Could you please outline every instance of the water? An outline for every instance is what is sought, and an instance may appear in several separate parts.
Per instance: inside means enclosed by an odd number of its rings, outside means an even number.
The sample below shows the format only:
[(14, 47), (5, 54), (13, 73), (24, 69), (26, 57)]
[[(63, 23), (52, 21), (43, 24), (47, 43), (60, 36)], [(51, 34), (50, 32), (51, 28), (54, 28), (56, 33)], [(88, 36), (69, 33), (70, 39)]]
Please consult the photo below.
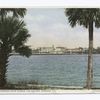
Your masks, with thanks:
[[(34, 81), (34, 80), (41, 84), (48, 85), (71, 86), (85, 86), (86, 82), (87, 63), (87, 55), (34, 55), (29, 58), (24, 57), (20, 56), (13, 56), (9, 58), (9, 64), (7, 74), (7, 81), (12, 83), (16, 83), (22, 81), (27, 82)], [(100, 55), (94, 55), (94, 75), (93, 86), (98, 87), (100, 87)]]

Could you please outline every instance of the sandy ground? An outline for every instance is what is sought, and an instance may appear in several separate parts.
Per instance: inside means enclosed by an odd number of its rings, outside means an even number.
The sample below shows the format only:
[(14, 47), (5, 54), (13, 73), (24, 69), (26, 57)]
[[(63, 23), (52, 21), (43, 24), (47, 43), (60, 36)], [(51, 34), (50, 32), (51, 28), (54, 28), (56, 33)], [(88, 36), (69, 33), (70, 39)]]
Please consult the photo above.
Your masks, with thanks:
[(1, 94), (5, 95), (9, 94), (7, 95), (11, 94), (15, 95), (13, 94), (30, 94), (28, 95), (34, 94), (38, 94), (43, 95), (48, 94), (46, 95), (51, 94), (59, 94), (57, 95), (64, 94), (96, 94), (100, 93), (100, 89), (98, 90), (86, 90), (88, 89), (80, 90), (64, 90), (56, 89), (58, 90), (53, 90), (47, 89), (49, 90), (0, 90), (0, 94), (3, 95)]

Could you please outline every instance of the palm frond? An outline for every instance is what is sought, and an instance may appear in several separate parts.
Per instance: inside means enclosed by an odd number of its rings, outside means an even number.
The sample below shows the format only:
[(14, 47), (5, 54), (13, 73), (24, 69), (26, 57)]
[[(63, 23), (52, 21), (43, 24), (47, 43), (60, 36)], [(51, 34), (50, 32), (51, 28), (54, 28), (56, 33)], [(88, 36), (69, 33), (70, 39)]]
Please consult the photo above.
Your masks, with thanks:
[(82, 25), (83, 26), (87, 28), (89, 24), (90, 20), (91, 22), (92, 20), (97, 28), (100, 27), (100, 9), (98, 8), (66, 8), (65, 10), (65, 14), (68, 18), (68, 20), (70, 24), (72, 27), (76, 26), (76, 24)]
[(0, 15), (2, 16), (6, 16), (8, 14), (6, 13), (12, 12), (14, 17), (24, 17), (24, 16), (26, 13), (26, 9), (24, 8), (0, 8)]
[[(27, 51), (26, 49), (27, 52), (26, 53), (28, 52), (28, 48), (29, 47), (25, 46), (25, 44), (30, 36), (30, 34), (28, 34), (28, 31), (26, 27), (24, 26), (26, 26), (23, 20), (19, 20), (18, 18), (12, 17), (5, 17), (3, 21), (3, 22), (0, 23), (0, 39), (2, 43), (3, 41), (3, 44), (7, 45), (9, 49), (10, 52), (11, 50), (11, 48), (14, 47), (14, 49), (22, 53), (23, 49), (24, 51), (26, 47)], [(25, 52), (24, 53), (25, 55)]]
[(15, 50), (16, 52), (23, 56), (30, 57), (28, 56), (32, 55), (32, 50), (28, 47), (30, 46), (24, 46), (26, 45), (23, 46), (16, 49)]

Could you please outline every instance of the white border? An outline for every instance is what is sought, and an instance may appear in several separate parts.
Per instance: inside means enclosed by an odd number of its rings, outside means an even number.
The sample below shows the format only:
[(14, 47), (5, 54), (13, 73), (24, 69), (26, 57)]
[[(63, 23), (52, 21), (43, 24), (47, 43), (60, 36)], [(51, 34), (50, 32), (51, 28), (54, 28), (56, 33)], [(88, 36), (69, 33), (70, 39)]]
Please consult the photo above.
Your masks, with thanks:
[[(25, 96), (25, 92), (19, 91), (21, 92), (15, 91), (16, 92), (12, 91), (7, 92), (9, 91), (0, 91), (0, 99), (3, 100), (30, 100), (30, 99), (33, 100), (33, 99), (40, 100), (57, 100), (55, 99), (59, 100), (63, 99), (64, 100), (70, 99), (71, 100), (95, 100), (100, 99), (100, 95), (98, 94), (92, 94), (95, 93), (100, 93), (100, 91), (94, 91), (96, 92), (89, 90), (89, 91), (87, 90), (83, 92), (83, 90), (81, 91), (74, 90), (76, 91), (71, 90), (73, 91), (60, 91), (61, 92), (59, 93), (63, 93), (65, 94), (61, 95), (58, 96), (54, 93), (59, 92), (59, 91), (55, 91), (49, 92), (51, 91), (46, 92), (40, 91), (32, 91), (28, 92), (27, 90), (26, 94), (28, 93), (33, 95), (29, 95)], [(18, 8), (16, 7), (24, 8), (22, 7), (29, 8), (86, 8), (84, 7), (91, 8), (100, 8), (100, 0), (0, 0), (0, 8)], [(85, 93), (89, 93), (90, 94), (86, 94), (82, 95), (84, 94), (79, 95), (79, 94), (78, 95), (74, 94), (66, 94), (65, 93), (83, 93), (81, 92)], [(47, 92), (52, 93), (56, 95), (50, 95), (52, 94), (46, 95), (49, 93)], [(41, 92), (42, 96), (38, 94), (40, 94)], [(43, 92), (45, 95), (45, 96), (42, 94)], [(20, 95), (17, 94), (19, 93)], [(9, 94), (11, 95), (8, 95)], [(16, 94), (18, 95), (15, 95)]]
[(100, 7), (100, 0), (0, 0), (0, 7), (5, 7), (3, 8), (8, 7), (6, 8), (10, 7), (14, 7), (12, 8), (18, 7), (22, 7), (20, 8), (25, 7), (29, 7), (33, 8), (36, 7), (34, 8), (41, 7), (64, 7), (62, 8), (66, 7), (71, 8), (76, 8), (76, 7), (80, 8), (81, 7), (82, 8), (87, 7), (92, 8), (90, 7), (95, 8), (95, 7), (98, 8)]

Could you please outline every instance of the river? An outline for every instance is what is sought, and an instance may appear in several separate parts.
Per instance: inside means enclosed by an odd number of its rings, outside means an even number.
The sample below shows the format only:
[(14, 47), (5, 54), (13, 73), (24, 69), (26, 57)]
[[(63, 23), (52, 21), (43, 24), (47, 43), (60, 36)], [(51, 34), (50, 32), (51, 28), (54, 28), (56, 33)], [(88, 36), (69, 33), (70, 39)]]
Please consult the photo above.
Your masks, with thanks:
[[(88, 56), (84, 54), (82, 55), (33, 55), (29, 58), (23, 57), (18, 55), (14, 55), (9, 58), (9, 63), (7, 71), (7, 81), (11, 83), (26, 82), (31, 82), (35, 80), (36, 81), (40, 84), (47, 85), (65, 86), (85, 86), (86, 82), (87, 62), (88, 59), (87, 58)], [(100, 87), (100, 56), (99, 54), (95, 54), (97, 55), (94, 55), (93, 63), (94, 67), (93, 78), (93, 86), (96, 87)]]

